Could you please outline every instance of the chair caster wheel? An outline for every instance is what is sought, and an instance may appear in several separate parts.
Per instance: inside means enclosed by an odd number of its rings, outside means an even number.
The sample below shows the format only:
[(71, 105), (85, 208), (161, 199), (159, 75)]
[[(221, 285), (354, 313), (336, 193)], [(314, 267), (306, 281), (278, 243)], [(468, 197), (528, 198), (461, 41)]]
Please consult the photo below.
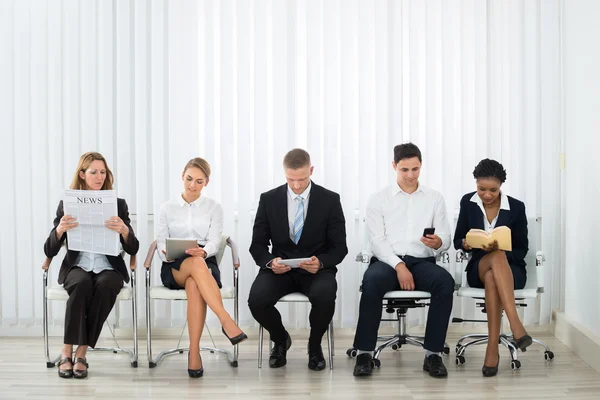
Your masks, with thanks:
[(551, 351), (545, 351), (544, 354), (544, 359), (548, 361), (553, 359), (554, 357), (554, 353)]
[(372, 362), (374, 367), (380, 368), (381, 364), (381, 361), (378, 359), (373, 359)]
[(55, 363), (51, 362), (47, 362), (46, 364), (47, 368), (53, 368), (55, 365)]
[(158, 365), (157, 364), (153, 362), (149, 362), (149, 364), (148, 364), (150, 369), (154, 368)]
[(521, 367), (521, 362), (518, 360), (515, 360), (511, 361), (511, 369), (514, 370), (519, 370)]
[(115, 350), (113, 350), (113, 353), (115, 354), (119, 353)]
[(455, 348), (455, 352), (458, 353), (460, 349), (460, 346), (456, 346)]
[(137, 368), (138, 366), (138, 361), (134, 361), (132, 362), (131, 363), (131, 367), (133, 368)]
[(179, 354), (183, 354), (185, 352), (183, 350), (179, 350)]
[(392, 350), (398, 351), (401, 347), (401, 345), (399, 344), (393, 344), (391, 347)]
[(230, 363), (232, 367), (237, 368), (238, 366), (238, 361), (234, 361)]
[(355, 358), (357, 355), (357, 349), (351, 348), (346, 351), (346, 354), (351, 358)]
[(212, 350), (209, 352), (212, 354), (214, 354), (214, 351)]
[(443, 352), (443, 354), (448, 355), (450, 354), (450, 348), (448, 347), (444, 347)]
[(455, 362), (457, 366), (459, 366), (464, 365), (466, 361), (464, 356), (460, 355), (462, 356), (456, 356)]

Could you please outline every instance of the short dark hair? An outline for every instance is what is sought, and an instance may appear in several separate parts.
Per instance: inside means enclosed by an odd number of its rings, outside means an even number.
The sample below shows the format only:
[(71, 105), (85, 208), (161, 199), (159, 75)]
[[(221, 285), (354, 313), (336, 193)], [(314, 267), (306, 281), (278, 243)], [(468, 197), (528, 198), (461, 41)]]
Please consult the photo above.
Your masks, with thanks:
[(307, 166), (311, 166), (311, 161), (310, 156), (308, 152), (300, 148), (296, 148), (289, 151), (285, 156), (283, 160), (283, 167), (291, 169), (298, 169)]
[(394, 162), (397, 164), (400, 160), (404, 159), (417, 157), (419, 160), (419, 162), (422, 162), (422, 157), (420, 149), (413, 143), (410, 142), (402, 144), (394, 146)]
[(474, 179), (485, 178), (496, 178), (503, 184), (506, 180), (506, 171), (502, 165), (498, 161), (487, 158), (480, 161), (475, 168), (473, 172)]

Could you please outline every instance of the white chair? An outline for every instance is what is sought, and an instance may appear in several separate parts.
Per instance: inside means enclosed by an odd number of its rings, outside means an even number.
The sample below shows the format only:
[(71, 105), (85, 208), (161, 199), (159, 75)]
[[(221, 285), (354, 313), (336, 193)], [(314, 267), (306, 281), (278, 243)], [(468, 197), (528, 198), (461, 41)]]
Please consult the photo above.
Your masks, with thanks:
[[(543, 265), (545, 257), (541, 249), (541, 218), (528, 219), (529, 252), (526, 257), (527, 282), (525, 288), (514, 291), (517, 308), (528, 306), (523, 301), (527, 299), (537, 299), (544, 290)], [(485, 312), (485, 289), (468, 287), (467, 278), (463, 279), (465, 265), (464, 261), (468, 260), (467, 256), (462, 250), (458, 250), (456, 256), (455, 282), (458, 288), (457, 296), (472, 298), (479, 301), (476, 306), (483, 308), (481, 312)], [(470, 334), (462, 336), (456, 344), (456, 365), (464, 365), (466, 361), (464, 355), (467, 348), (472, 345), (484, 344), (488, 342), (487, 334)], [(513, 335), (500, 333), (500, 343), (509, 349), (511, 357), (511, 369), (516, 370), (521, 368), (521, 363), (518, 359), (517, 349)], [(537, 339), (533, 338), (533, 342), (542, 345), (545, 349), (544, 356), (545, 360), (553, 360), (554, 354), (547, 345)], [(454, 317), (452, 322), (487, 322), (487, 320), (468, 320)], [(503, 314), (501, 327), (503, 326)]]
[[(150, 247), (144, 265), (146, 269), (146, 312), (147, 334), (147, 355), (150, 369), (156, 367), (162, 358), (168, 355), (179, 353), (189, 350), (189, 348), (178, 347), (186, 326), (184, 325), (176, 348), (171, 349), (160, 352), (155, 359), (152, 355), (152, 338), (151, 331), (152, 327), (151, 300), (172, 300), (187, 301), (187, 295), (185, 290), (171, 290), (162, 285), (156, 286), (151, 286), (151, 267), (155, 252), (157, 251), (157, 244), (155, 240)], [(233, 286), (225, 286), (219, 290), (223, 299), (233, 300), (234, 306), (234, 320), (237, 325), (239, 319), (238, 306), (238, 269), (240, 265), (237, 246), (229, 236), (222, 236), (221, 244), (218, 252), (216, 256), (218, 264), (221, 269), (221, 263), (226, 246), (230, 247), (232, 256)], [(233, 353), (227, 350), (217, 348), (211, 335), (207, 325), (205, 325), (214, 347), (201, 347), (200, 350), (220, 353), (226, 355), (229, 362), (232, 367), (238, 367), (239, 345), (233, 346)]]
[[(294, 292), (284, 296), (277, 302), (296, 303), (310, 303), (308, 297), (303, 294), (298, 292)], [(333, 331), (333, 321), (331, 321), (328, 327), (327, 332), (328, 349), (329, 357), (329, 364), (330, 370), (333, 369), (334, 344)], [(262, 367), (263, 339), (264, 328), (259, 324), (258, 352), (258, 368)], [(271, 351), (272, 343), (269, 339), (269, 348)]]
[[(384, 349), (390, 347), (394, 350), (399, 350), (403, 345), (408, 344), (420, 347), (424, 346), (424, 336), (413, 336), (408, 334), (406, 316), (408, 309), (424, 307), (430, 305), (426, 301), (431, 298), (431, 293), (423, 291), (409, 291), (399, 290), (387, 292), (384, 296), (383, 308), (390, 314), (396, 313), (396, 319), (381, 319), (385, 321), (398, 322), (398, 334), (383, 336), (378, 336), (377, 341), (384, 341), (381, 345), (377, 346), (374, 352), (373, 363), (375, 367), (381, 367), (380, 354)], [(357, 255), (356, 261), (361, 263), (361, 272), (360, 277), (361, 281), (364, 274), (370, 263), (372, 255), (367, 244), (366, 249)], [(444, 264), (448, 270), (449, 258), (449, 253), (445, 251), (438, 255), (436, 262), (440, 261)], [(357, 356), (357, 349), (351, 348), (345, 352), (349, 357), (354, 358)], [(450, 350), (446, 342), (443, 351), (445, 355), (449, 354)], [(358, 290), (362, 292), (362, 285)]]
[[(116, 344), (116, 347), (103, 347), (89, 348), (89, 351), (111, 351), (114, 353), (129, 353), (130, 363), (132, 367), (137, 368), (138, 364), (138, 343), (137, 320), (136, 268), (136, 255), (130, 256), (130, 286), (123, 286), (115, 301), (132, 301), (133, 349), (125, 349), (120, 347), (116, 339), (114, 332), (110, 327), (110, 324), (106, 323)], [(48, 271), (53, 258), (46, 258), (42, 266), (43, 272), (43, 323), (44, 345), (45, 355), (48, 369), (54, 367), (60, 358), (60, 354), (56, 359), (50, 359), (49, 350), (48, 323), (48, 300), (58, 300), (67, 301), (69, 297), (68, 292), (60, 285), (48, 287)]]

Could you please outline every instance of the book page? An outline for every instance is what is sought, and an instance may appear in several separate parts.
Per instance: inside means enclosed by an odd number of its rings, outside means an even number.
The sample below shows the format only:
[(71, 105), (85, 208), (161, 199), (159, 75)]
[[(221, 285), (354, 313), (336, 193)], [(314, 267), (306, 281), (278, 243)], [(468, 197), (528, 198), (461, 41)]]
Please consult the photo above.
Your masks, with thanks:
[(68, 249), (74, 251), (84, 251), (92, 253), (116, 256), (119, 254), (120, 247), (119, 234), (105, 227), (103, 223), (111, 217), (118, 215), (116, 191), (112, 190), (102, 190), (98, 191), (88, 190), (65, 190), (63, 201), (64, 214), (74, 216), (79, 225), (67, 232), (68, 242)]

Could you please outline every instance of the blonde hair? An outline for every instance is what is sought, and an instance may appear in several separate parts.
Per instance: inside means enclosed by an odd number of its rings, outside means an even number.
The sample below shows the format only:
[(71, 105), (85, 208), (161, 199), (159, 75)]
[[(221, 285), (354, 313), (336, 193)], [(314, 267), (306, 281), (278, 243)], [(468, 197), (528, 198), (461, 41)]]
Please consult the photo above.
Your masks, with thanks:
[(201, 170), (205, 175), (208, 179), (210, 177), (211, 169), (209, 164), (205, 159), (198, 157), (192, 159), (186, 164), (184, 168), (183, 173), (190, 168), (197, 168)]
[(105, 158), (98, 152), (87, 152), (80, 157), (79, 162), (69, 189), (78, 190), (86, 190), (87, 186), (84, 179), (80, 177), (80, 172), (85, 172), (89, 167), (93, 161), (101, 161), (104, 163), (106, 171), (106, 178), (101, 189), (99, 190), (112, 190), (113, 188), (114, 177), (106, 162)]

